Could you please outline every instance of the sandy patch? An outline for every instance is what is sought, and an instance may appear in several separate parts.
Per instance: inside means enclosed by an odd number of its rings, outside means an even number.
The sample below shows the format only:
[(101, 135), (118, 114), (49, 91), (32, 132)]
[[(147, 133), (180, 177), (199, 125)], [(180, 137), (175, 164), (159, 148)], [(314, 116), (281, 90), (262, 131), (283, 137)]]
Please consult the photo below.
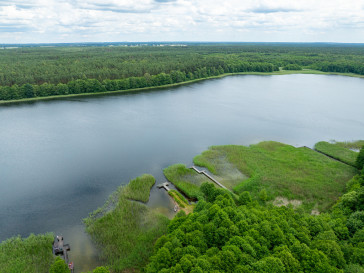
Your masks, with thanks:
[(283, 206), (288, 206), (290, 204), (294, 207), (292, 208), (296, 208), (302, 204), (302, 202), (301, 200), (297, 200), (293, 199), (294, 200), (288, 200), (287, 198), (283, 197), (276, 197), (274, 201), (273, 200), (273, 205), (280, 207)]

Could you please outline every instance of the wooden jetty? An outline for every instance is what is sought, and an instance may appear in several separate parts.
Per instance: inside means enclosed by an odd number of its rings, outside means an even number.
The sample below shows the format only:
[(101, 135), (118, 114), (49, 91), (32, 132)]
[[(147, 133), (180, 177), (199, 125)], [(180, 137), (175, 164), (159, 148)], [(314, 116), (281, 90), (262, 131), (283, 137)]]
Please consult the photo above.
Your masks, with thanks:
[(207, 177), (215, 183), (222, 188), (229, 190), (227, 188), (215, 179), (205, 171), (201, 171), (199, 170), (194, 166), (190, 167), (190, 169), (192, 169), (196, 171), (197, 173), (205, 175)]
[(73, 262), (69, 262), (68, 253), (69, 250), (70, 252), (70, 248), (69, 244), (64, 244), (63, 237), (64, 236), (59, 236), (57, 235), (53, 243), (53, 254), (57, 256), (59, 256), (65, 261), (69, 268), (72, 273), (74, 272), (74, 267)]
[(165, 182), (157, 186), (159, 188), (164, 188), (167, 192), (170, 191), (169, 186), (168, 188), (169, 183), (167, 182)]

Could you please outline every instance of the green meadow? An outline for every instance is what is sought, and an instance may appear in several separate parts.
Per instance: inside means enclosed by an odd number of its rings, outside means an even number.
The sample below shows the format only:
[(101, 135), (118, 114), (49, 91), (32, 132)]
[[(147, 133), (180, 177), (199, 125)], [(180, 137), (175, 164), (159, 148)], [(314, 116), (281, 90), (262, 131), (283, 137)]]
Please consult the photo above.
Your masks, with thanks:
[(183, 164), (176, 164), (168, 167), (163, 170), (163, 172), (166, 178), (175, 185), (178, 190), (179, 190), (189, 198), (193, 199), (197, 199), (200, 194), (199, 187), (205, 182), (212, 182), (208, 178), (203, 175), (197, 173), (193, 170), (188, 168)]
[(357, 147), (360, 142), (359, 140), (351, 145), (348, 143), (331, 143), (323, 141), (316, 143), (314, 149), (322, 153), (338, 160), (354, 167), (356, 167), (356, 161), (358, 154), (358, 152), (353, 151), (350, 147)]
[(304, 147), (298, 148), (288, 145), (276, 142), (268, 141), (247, 147), (234, 145), (218, 146), (214, 146), (193, 159), (195, 164), (206, 168), (215, 175), (222, 176), (221, 172), (218, 167), (223, 157), (229, 163), (233, 164), (241, 173), (250, 177), (234, 187), (234, 192), (238, 194), (248, 190), (253, 196), (258, 197), (260, 192), (264, 189), (267, 193), (269, 200), (273, 200), (277, 197), (284, 197), (290, 200), (301, 200), (307, 209), (316, 209), (323, 211), (328, 210), (344, 192), (346, 183), (358, 172), (355, 168), (332, 159), (324, 155)]

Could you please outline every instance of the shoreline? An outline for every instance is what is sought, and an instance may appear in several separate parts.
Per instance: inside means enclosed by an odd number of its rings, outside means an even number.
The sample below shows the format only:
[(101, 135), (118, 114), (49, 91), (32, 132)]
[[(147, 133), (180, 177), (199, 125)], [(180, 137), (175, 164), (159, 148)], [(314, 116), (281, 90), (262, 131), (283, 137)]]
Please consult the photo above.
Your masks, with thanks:
[(161, 89), (186, 85), (206, 80), (222, 78), (224, 77), (238, 75), (260, 75), (264, 76), (277, 75), (305, 74), (331, 75), (345, 76), (350, 77), (360, 78), (364, 78), (364, 75), (362, 75), (351, 73), (325, 72), (317, 70), (304, 69), (302, 70), (288, 70), (269, 72), (248, 72), (226, 73), (220, 75), (197, 79), (170, 84), (165, 85), (137, 88), (125, 90), (111, 91), (90, 93), (74, 94), (65, 95), (61, 95), (42, 97), (38, 97), (15, 100), (0, 101), (0, 106), (2, 105), (19, 104), (27, 102), (46, 101), (51, 100), (55, 100), (69, 98), (74, 98), (107, 95), (129, 93), (136, 93), (150, 90)]

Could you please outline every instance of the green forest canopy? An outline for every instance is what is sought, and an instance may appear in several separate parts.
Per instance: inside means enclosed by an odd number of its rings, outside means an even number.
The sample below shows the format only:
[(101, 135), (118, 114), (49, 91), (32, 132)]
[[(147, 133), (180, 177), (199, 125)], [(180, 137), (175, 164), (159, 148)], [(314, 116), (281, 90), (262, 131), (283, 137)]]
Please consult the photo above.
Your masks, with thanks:
[(122, 46), (108, 47), (25, 47), (0, 50), (0, 100), (13, 100), (25, 98), (124, 90), (147, 87), (158, 86), (220, 75), (225, 73), (248, 72), (267, 72), (278, 71), (279, 67), (298, 70), (304, 68), (329, 72), (352, 73), (364, 75), (364, 45), (302, 44), (261, 44), (213, 44), (203, 45), (189, 44), (185, 46), (167, 46), (161, 47), (151, 46), (129, 47)]

